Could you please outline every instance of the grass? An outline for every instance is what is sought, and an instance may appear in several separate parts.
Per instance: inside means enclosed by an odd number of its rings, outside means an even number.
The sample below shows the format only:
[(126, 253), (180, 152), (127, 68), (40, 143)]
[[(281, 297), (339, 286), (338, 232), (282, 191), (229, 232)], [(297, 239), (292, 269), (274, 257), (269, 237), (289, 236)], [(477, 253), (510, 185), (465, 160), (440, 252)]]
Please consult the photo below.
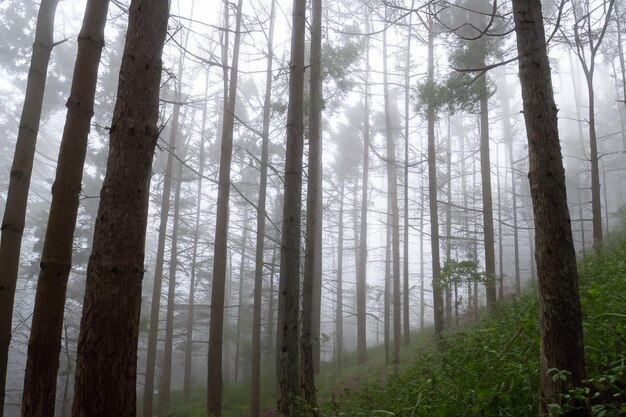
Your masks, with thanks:
[[(445, 348), (441, 351), (435, 346), (431, 329), (412, 335), (411, 345), (402, 349), (399, 369), (385, 365), (384, 350), (382, 345), (368, 350), (369, 361), (363, 367), (356, 364), (356, 353), (346, 355), (340, 376), (334, 364), (324, 363), (316, 383), (321, 414), (325, 417), (352, 416), (434, 416), (526, 416), (537, 415), (539, 384), (539, 339), (537, 301), (533, 292), (500, 304), (495, 311), (459, 328), (445, 334)], [(573, 398), (582, 396), (590, 400), (596, 417), (626, 416), (626, 233), (616, 234), (595, 253), (580, 260), (579, 269), (588, 380), (586, 386), (569, 394)], [(223, 417), (246, 416), (249, 386), (245, 383), (225, 384), (223, 400)], [(173, 417), (205, 417), (205, 388), (199, 388), (187, 404), (180, 393), (173, 393)], [(262, 409), (271, 410), (275, 404), (274, 381), (269, 375), (264, 375), (262, 383)], [(552, 416), (560, 415), (566, 407), (552, 407)]]

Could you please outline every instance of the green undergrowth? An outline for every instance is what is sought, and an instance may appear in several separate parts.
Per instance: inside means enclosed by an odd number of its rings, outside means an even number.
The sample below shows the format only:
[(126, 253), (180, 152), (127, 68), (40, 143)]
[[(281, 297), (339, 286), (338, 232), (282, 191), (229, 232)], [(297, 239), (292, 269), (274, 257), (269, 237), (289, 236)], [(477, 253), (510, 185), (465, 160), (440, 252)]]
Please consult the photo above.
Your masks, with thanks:
[[(539, 342), (538, 317), (536, 296), (532, 292), (501, 304), (494, 312), (463, 328), (444, 334), (444, 347), (441, 351), (432, 344), (425, 344), (416, 349), (410, 367), (384, 378), (377, 374), (361, 381), (358, 386), (346, 386), (339, 392), (334, 392), (322, 406), (322, 416), (528, 416), (537, 415), (539, 384)], [(583, 314), (588, 379), (586, 386), (568, 394), (573, 399), (583, 397), (590, 400), (594, 414), (599, 417), (626, 415), (626, 377), (625, 373), (626, 339), (626, 235), (622, 234), (614, 237), (593, 255), (583, 258), (579, 263), (580, 291)], [(563, 407), (555, 405), (550, 410), (555, 417), (567, 409), (567, 403)]]

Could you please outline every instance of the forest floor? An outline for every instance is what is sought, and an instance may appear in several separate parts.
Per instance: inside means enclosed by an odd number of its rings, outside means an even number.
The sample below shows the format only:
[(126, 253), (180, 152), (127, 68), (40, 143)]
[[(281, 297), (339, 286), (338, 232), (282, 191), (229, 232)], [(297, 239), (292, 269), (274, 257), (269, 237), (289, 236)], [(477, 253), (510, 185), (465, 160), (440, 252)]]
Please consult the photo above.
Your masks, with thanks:
[[(431, 328), (412, 335), (411, 344), (401, 350), (400, 366), (386, 365), (383, 346), (367, 350), (369, 359), (365, 366), (357, 366), (355, 354), (347, 355), (340, 376), (334, 363), (323, 363), (320, 376), (316, 379), (321, 416), (332, 416), (528, 416), (537, 415), (539, 384), (539, 340), (537, 302), (534, 289), (519, 297), (514, 297), (500, 303), (494, 312), (481, 314), (477, 320), (445, 333), (443, 350), (436, 347)], [(582, 308), (588, 379), (585, 386), (568, 394), (570, 398), (589, 398), (595, 417), (626, 416), (626, 232), (614, 234), (599, 250), (579, 260), (580, 291)], [(247, 416), (248, 383), (238, 384), (225, 384), (223, 417)], [(182, 396), (175, 396), (172, 417), (204, 417), (205, 390), (198, 390), (192, 401), (183, 405)], [(275, 388), (271, 378), (265, 376), (262, 385), (262, 408), (269, 410), (275, 406)], [(565, 405), (551, 405), (551, 415), (559, 416), (569, 408)], [(567, 373), (554, 370), (554, 378), (567, 378)]]

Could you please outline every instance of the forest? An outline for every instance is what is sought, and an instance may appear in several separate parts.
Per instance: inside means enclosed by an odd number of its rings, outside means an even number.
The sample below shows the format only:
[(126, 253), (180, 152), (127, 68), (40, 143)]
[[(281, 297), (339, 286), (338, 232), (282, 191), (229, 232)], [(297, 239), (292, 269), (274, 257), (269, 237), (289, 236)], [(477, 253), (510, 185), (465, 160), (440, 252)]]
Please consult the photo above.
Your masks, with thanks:
[(0, 417), (132, 417), (547, 416), (626, 416), (626, 33), (626, 0), (204, 0), (1, 0), (0, 7), (0, 217)]

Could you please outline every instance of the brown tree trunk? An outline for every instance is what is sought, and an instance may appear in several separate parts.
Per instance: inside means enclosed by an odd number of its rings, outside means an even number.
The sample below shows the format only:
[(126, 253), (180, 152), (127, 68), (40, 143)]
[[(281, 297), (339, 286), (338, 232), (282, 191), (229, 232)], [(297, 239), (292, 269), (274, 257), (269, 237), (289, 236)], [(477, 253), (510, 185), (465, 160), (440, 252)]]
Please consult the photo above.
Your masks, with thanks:
[(400, 239), (399, 222), (397, 164), (395, 139), (391, 124), (391, 107), (389, 92), (387, 62), (386, 56), (387, 52), (386, 29), (383, 33), (383, 73), (385, 112), (386, 142), (387, 174), (391, 221), (391, 243), (392, 265), (393, 289), (393, 305), (394, 365), (399, 365), (400, 356), (399, 358), (401, 339), (401, 306), (400, 283)]
[(243, 221), (243, 227), (241, 245), (241, 255), (239, 273), (238, 303), (237, 306), (237, 315), (235, 347), (234, 379), (236, 384), (239, 379), (240, 355), (240, 344), (242, 322), (242, 318), (245, 310), (243, 302), (246, 251), (248, 235), (248, 210), (247, 206), (244, 206)]
[[(167, 299), (164, 352), (159, 391), (159, 408), (158, 412), (159, 416), (166, 416), (169, 411), (171, 386), (172, 361), (173, 349), (174, 313), (176, 290), (176, 275), (178, 264), (178, 241), (181, 187), (182, 183), (182, 163), (177, 160), (176, 167), (174, 204), (169, 270), (168, 293)], [(184, 154), (180, 151), (178, 157), (184, 160)], [(170, 153), (175, 152), (175, 149), (171, 149)]]
[(424, 279), (424, 221), (425, 201), (424, 182), (423, 177), (421, 181), (420, 194), (420, 208), (421, 212), (420, 219), (420, 284), (420, 330), (424, 330), (425, 322), (425, 299), (424, 295), (425, 291), (424, 284), (425, 280)]
[(483, 74), (477, 81), (480, 89), (480, 152), (483, 208), (483, 222), (485, 253), (485, 271), (487, 276), (486, 283), (486, 296), (487, 306), (493, 307), (497, 301), (495, 259), (493, 207), (492, 198), (489, 135), (489, 117), (487, 75)]
[(221, 144), (216, 223), (214, 257), (211, 297), (208, 360), (207, 407), (207, 413), (215, 417), (221, 417), (222, 399), (222, 362), (225, 288), (226, 276), (227, 249), (230, 184), (235, 108), (237, 93), (238, 67), (241, 32), (242, 8), (242, 0), (238, 0), (233, 55), (228, 92), (228, 102), (223, 112), (223, 124)]
[(102, 189), (98, 215), (96, 219), (92, 252), (88, 266), (86, 290), (79, 339), (72, 416), (77, 417), (135, 417), (136, 410), (137, 345), (140, 319), (141, 287), (144, 270), (144, 252), (152, 161), (158, 134), (157, 126), (161, 72), (161, 55), (165, 38), (169, 13), (169, 2), (165, 0), (132, 0), (129, 12), (129, 23), (120, 74), (117, 98), (110, 135), (110, 145), (107, 170)]
[[(271, 97), (273, 76), (272, 72), (273, 62), (273, 42), (275, 22), (275, 11), (276, 1), (272, 0), (270, 14), (270, 24), (268, 38), (267, 68), (263, 114), (262, 141), (260, 171), (259, 197), (257, 207), (257, 220), (255, 266), (253, 313), (251, 359), (250, 404), (250, 417), (260, 417), (261, 333), (261, 325), (263, 278), (266, 220), (266, 199), (267, 177), (269, 154), (269, 128), (271, 112)], [(268, 327), (272, 327), (270, 316)], [(270, 301), (273, 297), (270, 291)]]
[[(513, 0), (513, 7), (518, 50), (524, 112), (529, 148), (529, 177), (535, 222), (536, 257), (539, 286), (541, 348), (540, 352), (541, 390), (540, 415), (547, 415), (547, 403), (552, 401), (561, 402), (560, 393), (572, 386), (579, 386), (585, 375), (581, 311), (578, 290), (576, 260), (571, 231), (570, 219), (567, 203), (565, 180), (557, 126), (557, 110), (554, 100), (549, 63), (545, 45), (545, 37), (540, 0)], [(552, 379), (549, 369), (566, 370), (570, 373), (566, 381)], [(590, 411), (584, 407), (567, 415), (590, 416)]]
[[(504, 296), (504, 277), (503, 254), (503, 239), (502, 216), (502, 202), (501, 193), (502, 195), (500, 176), (499, 153), (496, 153), (496, 171), (497, 193), (498, 217), (498, 266), (499, 270), (498, 279), (498, 300), (503, 300)], [(504, 186), (506, 189), (506, 181)]]
[(42, 0), (38, 13), (37, 24), (25, 96), (11, 171), (4, 214), (0, 231), (1, 235), (0, 240), (0, 417), (4, 414), (5, 394), (9, 347), (11, 339), (13, 306), (18, 273), (22, 237), (24, 229), (27, 202), (36, 144), (40, 121), (45, 84), (50, 56), (53, 46), (54, 17), (59, 0)]
[[(434, 320), (435, 333), (439, 338), (444, 328), (444, 311), (442, 288), (440, 282), (441, 267), (440, 262), (439, 235), (439, 225), (437, 195), (437, 175), (435, 141), (435, 106), (431, 99), (427, 105), (428, 141), (428, 149), (427, 154), (429, 178), (429, 198), (430, 216), (432, 267), (432, 278), (433, 298)], [(431, 20), (429, 24), (428, 45), (428, 81), (434, 84), (434, 24)]]
[(180, 111), (180, 104), (175, 104), (173, 110), (166, 170), (164, 176), (160, 215), (159, 234), (157, 244), (157, 249), (153, 287), (151, 303), (151, 311), (148, 338), (145, 377), (143, 399), (143, 417), (152, 417), (153, 413), (154, 382), (156, 367), (156, 360), (158, 339), (159, 319), (162, 292), (163, 272), (165, 248), (165, 243), (169, 216), (173, 166), (174, 152), (178, 135), (178, 126)]
[(323, 101), (322, 97), (321, 68), (321, 24), (322, 0), (311, 0), (310, 92), (308, 174), (307, 198), (306, 236), (303, 285), (301, 351), (303, 391), (304, 398), (313, 415), (317, 415), (315, 383), (316, 363), (319, 370), (320, 341), (321, 276), (322, 224), (322, 145), (321, 118)]
[[(446, 119), (447, 131), (446, 158), (446, 183), (447, 194), (445, 234), (446, 262), (451, 261), (451, 245), (452, 223), (452, 179), (452, 168), (451, 135), (451, 117), (449, 114)], [(445, 308), (447, 328), (451, 328), (453, 323), (452, 288), (452, 282), (447, 282), (445, 289)]]
[(79, 45), (70, 95), (67, 104), (68, 111), (60, 149), (55, 181), (52, 188), (52, 199), (45, 237), (28, 349), (21, 412), (21, 416), (54, 416), (57, 379), (67, 284), (71, 267), (74, 231), (76, 223), (83, 170), (97, 81), (98, 69), (104, 41), (104, 33), (109, 1), (88, 1), (81, 31), (78, 38)]
[[(369, 37), (366, 37), (366, 49), (365, 76), (363, 141), (363, 160), (361, 209), (359, 250), (356, 281), (357, 327), (357, 364), (364, 364), (367, 360), (366, 300), (367, 294), (367, 258), (368, 254), (367, 241), (367, 211), (368, 199), (369, 165), (370, 127), (369, 119), (370, 115), (369, 96)], [(369, 32), (369, 14), (366, 18), (366, 32)]]
[(287, 143), (285, 169), (285, 177), (279, 289), (277, 335), (276, 351), (277, 355), (278, 409), (279, 415), (286, 417), (297, 417), (302, 414), (297, 400), (300, 394), (299, 321), (300, 263), (301, 254), (300, 249), (303, 140), (303, 121), (305, 26), (306, 0), (293, 0), (293, 10), (289, 87), (289, 99), (287, 119)]

